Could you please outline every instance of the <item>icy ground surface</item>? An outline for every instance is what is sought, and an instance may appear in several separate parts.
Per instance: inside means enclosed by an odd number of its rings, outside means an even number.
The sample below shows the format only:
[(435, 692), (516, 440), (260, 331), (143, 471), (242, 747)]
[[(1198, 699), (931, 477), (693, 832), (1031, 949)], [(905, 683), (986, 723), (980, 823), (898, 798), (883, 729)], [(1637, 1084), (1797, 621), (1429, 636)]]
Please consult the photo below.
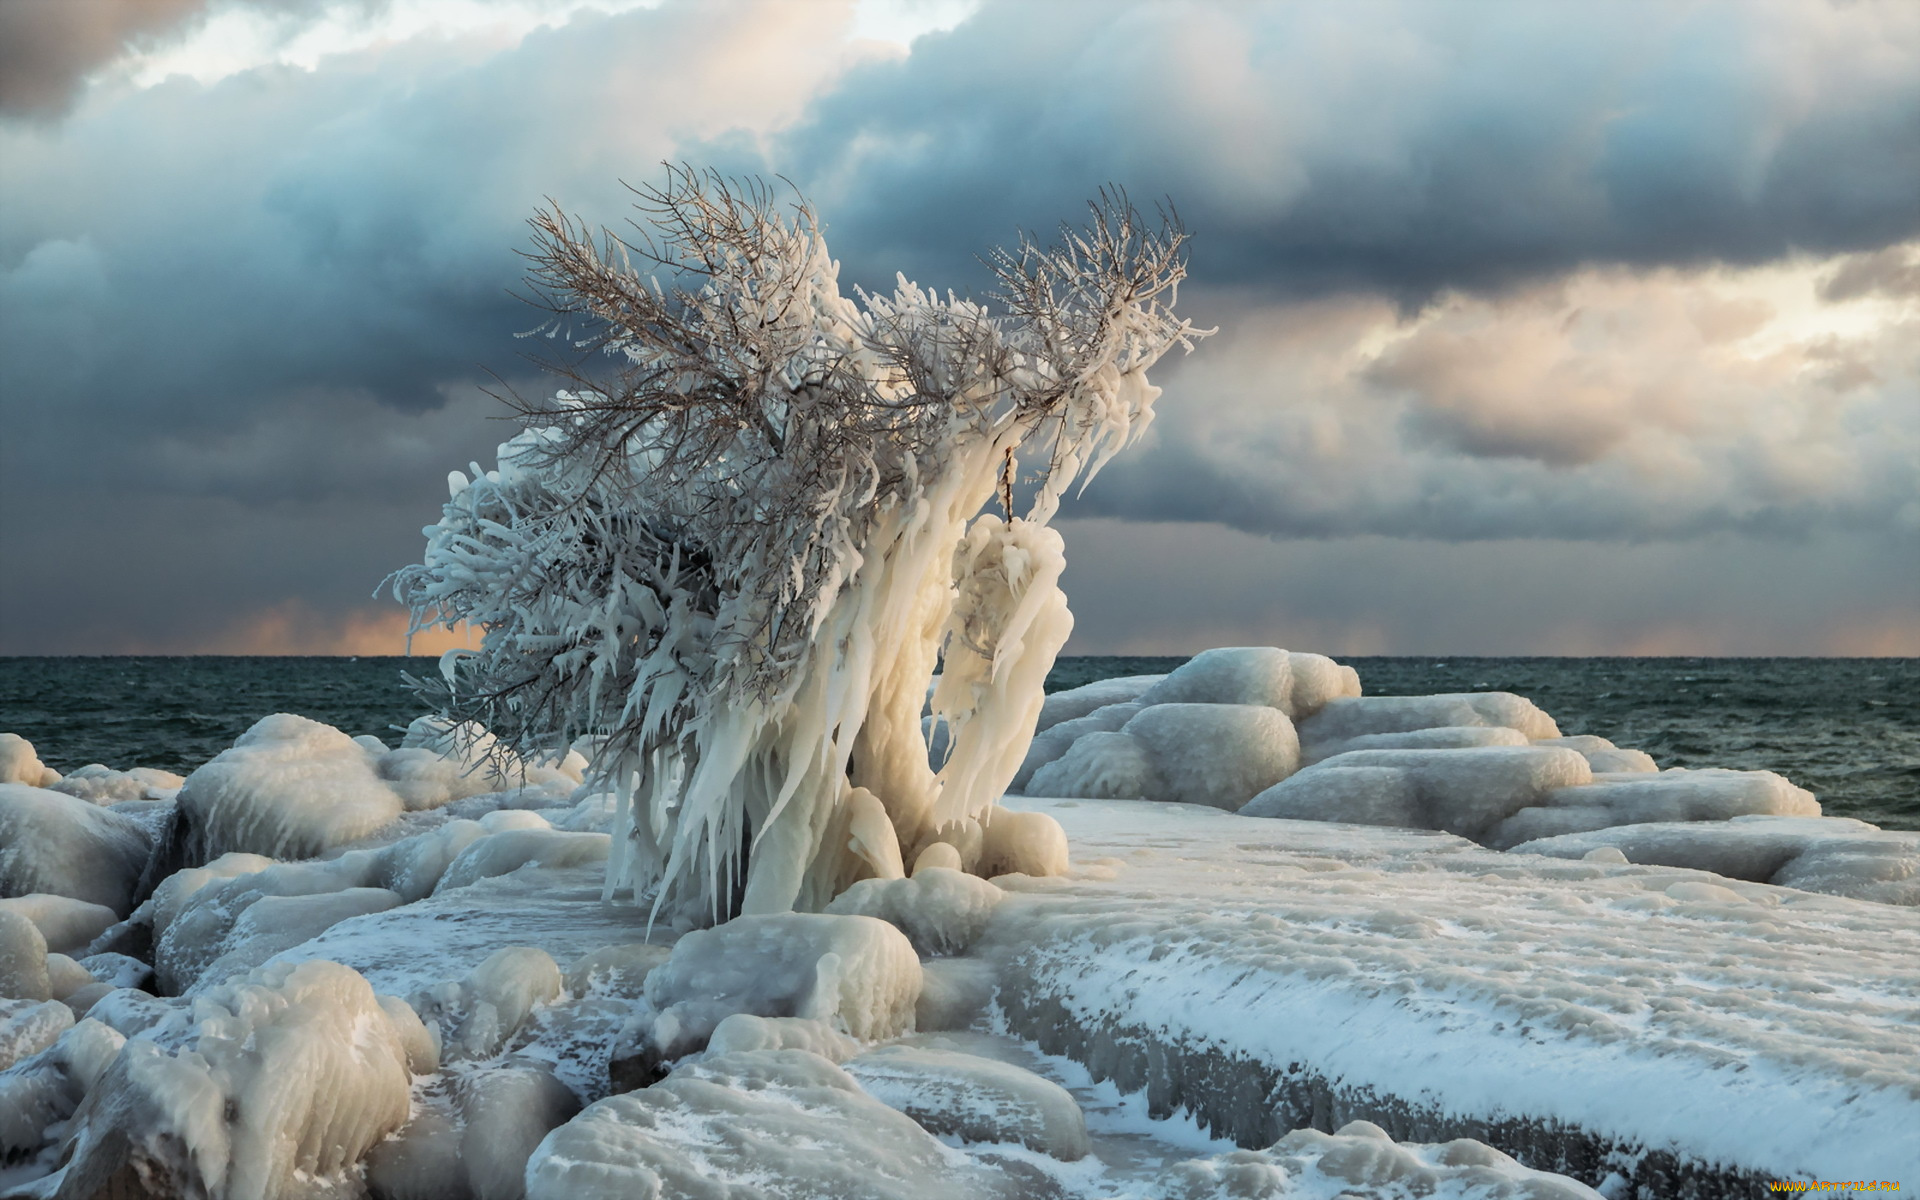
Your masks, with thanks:
[(1282, 1071), (1297, 1064), (1347, 1089), (1362, 1089), (1455, 1123), (1521, 1118), (1576, 1127), (1616, 1145), (1668, 1151), (1683, 1159), (1780, 1177), (1903, 1179), (1920, 1173), (1920, 918), (1911, 910), (1729, 880), (1696, 871), (1493, 853), (1446, 834), (1244, 818), (1192, 806), (1010, 798), (1010, 805), (1050, 813), (1067, 829), (1082, 877), (1020, 884), (1033, 894), (1002, 904), (987, 935), (1012, 962), (1001, 988), (1046, 997), (1084, 1028), (1107, 1022), (1164, 1041), (1252, 1056)]

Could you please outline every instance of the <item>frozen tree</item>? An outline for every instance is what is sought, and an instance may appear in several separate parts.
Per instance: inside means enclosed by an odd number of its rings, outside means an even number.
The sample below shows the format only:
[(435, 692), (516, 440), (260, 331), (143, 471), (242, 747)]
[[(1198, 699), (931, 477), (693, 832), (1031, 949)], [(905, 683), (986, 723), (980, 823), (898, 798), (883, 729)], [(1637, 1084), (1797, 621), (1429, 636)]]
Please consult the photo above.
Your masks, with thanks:
[[(682, 168), (638, 193), (636, 237), (597, 233), (555, 208), (535, 216), (530, 281), (571, 355), (553, 364), (565, 386), (540, 405), (517, 402), (526, 428), (500, 449), (497, 469), (455, 475), (422, 563), (396, 573), (393, 587), (420, 627), (465, 622), (486, 631), (480, 651), (446, 663), (445, 716), (483, 725), (520, 750), (559, 750), (583, 734), (600, 739), (595, 768), (619, 798), (622, 839), (607, 882), (696, 920), (821, 906), (857, 878), (898, 876), (929, 843), (946, 840), (974, 867), (996, 800), (1018, 768), (1042, 703), (1042, 683), (1072, 625), (1058, 581), (1064, 562), (1061, 537), (1047, 525), (1065, 488), (1088, 477), (1147, 426), (1157, 393), (1145, 373), (1164, 353), (1203, 334), (1173, 315), (1185, 234), (1170, 215), (1151, 225), (1118, 194), (1102, 194), (1087, 225), (1047, 248), (1026, 237), (987, 260), (998, 282), (993, 307), (898, 280), (892, 295), (843, 295), (815, 213), (804, 201), (782, 206), (770, 188)], [(921, 712), (939, 664), (931, 708), (948, 733), (944, 766), (931, 766)], [(1016, 481), (1031, 504), (1014, 516)]]

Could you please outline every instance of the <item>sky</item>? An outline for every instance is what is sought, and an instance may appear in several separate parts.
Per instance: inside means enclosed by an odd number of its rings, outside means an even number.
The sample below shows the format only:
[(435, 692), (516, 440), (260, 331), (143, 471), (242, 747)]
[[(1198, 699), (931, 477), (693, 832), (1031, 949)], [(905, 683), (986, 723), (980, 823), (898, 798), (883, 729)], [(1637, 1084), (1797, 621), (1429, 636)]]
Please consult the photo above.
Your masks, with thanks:
[(847, 284), (921, 283), (980, 295), (987, 249), (1077, 219), (1103, 184), (1176, 207), (1194, 239), (1181, 310), (1218, 334), (1159, 365), (1156, 424), (1062, 513), (1077, 653), (1171, 654), (1236, 643), (1346, 654), (1920, 654), (1920, 6), (1905, 0), (1328, 0), (1324, 2), (967, 0), (12, 0), (0, 9), (0, 653), (399, 653), (406, 619), (380, 582), (419, 555), (451, 470), (487, 463), (513, 428), (487, 388), (542, 389), (515, 336), (539, 322), (514, 296), (531, 213), (548, 197), (596, 225), (627, 219), (625, 182), (659, 182), (665, 160), (791, 181), (818, 209)]

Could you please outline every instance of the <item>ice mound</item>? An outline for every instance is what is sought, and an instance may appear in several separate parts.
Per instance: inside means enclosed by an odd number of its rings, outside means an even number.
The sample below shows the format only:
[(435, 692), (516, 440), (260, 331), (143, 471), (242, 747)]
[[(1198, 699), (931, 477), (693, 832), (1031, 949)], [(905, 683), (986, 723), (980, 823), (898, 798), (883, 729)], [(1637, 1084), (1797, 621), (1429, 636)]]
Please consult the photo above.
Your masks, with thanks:
[(1117, 732), (1144, 707), (1136, 702), (1122, 702), (1102, 706), (1082, 716), (1062, 721), (1037, 733), (1030, 743), (1019, 770), (1009, 785), (1012, 791), (1025, 792), (1037, 770), (1061, 758), (1078, 740), (1090, 734)]
[(1316, 713), (1301, 720), (1299, 731), (1304, 756), (1312, 762), (1340, 753), (1351, 739), (1372, 735), (1397, 734), (1448, 727), (1509, 727), (1530, 741), (1557, 738), (1561, 734), (1553, 719), (1524, 697), (1503, 692), (1441, 694), (1426, 696), (1344, 696), (1331, 699)]
[(1305, 769), (1257, 795), (1240, 809), (1241, 815), (1437, 829), (1482, 841), (1516, 812), (1545, 802), (1551, 792), (1590, 783), (1593, 776), (1585, 756), (1566, 747), (1500, 745), (1447, 749), (1384, 749), (1348, 751)]
[(533, 946), (506, 947), (489, 956), (462, 981), (443, 983), (414, 994), (408, 1001), (423, 1020), (437, 1028), (442, 1057), (451, 1061), (489, 1058), (518, 1036), (537, 1007), (553, 1003), (564, 993), (564, 979), (552, 956)]
[(89, 764), (74, 771), (50, 786), (51, 790), (59, 791), (98, 805), (140, 801), (172, 801), (185, 779), (174, 773), (151, 768), (136, 768), (126, 771), (119, 771), (100, 764)]
[(1298, 766), (1298, 745), (1291, 722), (1282, 710), (1267, 705), (1175, 702), (1143, 707), (1116, 733), (1091, 732), (1077, 739), (1061, 757), (1036, 769), (1027, 786), (1035, 794), (1103, 799), (1127, 798), (1206, 805), (1233, 810), (1290, 773)]
[(282, 858), (311, 858), (362, 840), (403, 815), (437, 809), (482, 795), (524, 788), (559, 800), (577, 787), (584, 760), (574, 753), (556, 767), (525, 762), (495, 744), (491, 735), (471, 724), (451, 728), (428, 717), (415, 721), (402, 748), (389, 750), (373, 738), (354, 739), (332, 727), (290, 714), (277, 714), (258, 721), (228, 749), (189, 775), (177, 798), (188, 832), (188, 858), (200, 862), (234, 850)]
[[(45, 1047), (0, 1068), (0, 1164), (16, 1166), (47, 1151), (50, 1129), (58, 1129), (72, 1114), (115, 1057), (126, 1039), (98, 1022), (85, 1020), (68, 1025)], [(59, 1016), (49, 1014), (51, 1022), (59, 1022)], [(0, 1063), (8, 1057), (0, 1050)]]
[(821, 1020), (796, 1017), (760, 1017), (745, 1013), (734, 1013), (716, 1025), (705, 1054), (710, 1058), (727, 1054), (769, 1050), (803, 1050), (841, 1064), (860, 1052), (860, 1043)]
[(1136, 702), (1142, 693), (1166, 677), (1162, 675), (1140, 675), (1099, 680), (1079, 687), (1049, 694), (1045, 697), (1036, 728), (1037, 733), (1043, 733), (1065, 722), (1082, 718), (1103, 707)]
[(1624, 862), (1698, 869), (1726, 877), (1892, 904), (1920, 907), (1920, 833), (1885, 831), (1859, 820), (1829, 817), (1738, 816), (1724, 822), (1705, 822), (1632, 824), (1526, 842), (1514, 847), (1514, 853), (1531, 853), (1584, 860), (1604, 849), (1614, 849)]
[(969, 1142), (1017, 1143), (1063, 1161), (1075, 1161), (1088, 1155), (1090, 1146), (1085, 1117), (1071, 1094), (1054, 1082), (1019, 1067), (974, 1055), (936, 1048), (894, 1045), (877, 1048), (845, 1062), (845, 1069), (871, 1096), (911, 1117), (928, 1132)]
[(151, 851), (153, 839), (146, 826), (132, 818), (63, 793), (18, 783), (0, 783), (0, 896), (16, 897), (45, 892), (97, 904), (123, 914), (130, 910), (134, 892)]
[(1281, 1200), (1293, 1197), (1404, 1195), (1446, 1200), (1599, 1200), (1599, 1192), (1565, 1176), (1530, 1170), (1507, 1155), (1480, 1142), (1465, 1138), (1434, 1145), (1396, 1143), (1384, 1130), (1368, 1121), (1353, 1121), (1332, 1134), (1309, 1128), (1291, 1133), (1265, 1151), (1244, 1151), (1177, 1164), (1161, 1175), (1152, 1194), (1159, 1200)]
[(1659, 769), (1653, 758), (1644, 751), (1619, 747), (1607, 739), (1591, 735), (1579, 735), (1554, 738), (1537, 739), (1535, 744), (1564, 746), (1584, 754), (1595, 774), (1640, 773), (1653, 773)]
[(1722, 822), (1745, 815), (1816, 817), (1822, 810), (1811, 794), (1772, 772), (1674, 768), (1654, 773), (1638, 771), (1594, 775), (1591, 784), (1555, 790), (1541, 799), (1539, 806), (1516, 811), (1491, 832), (1486, 843), (1501, 849), (1538, 839), (1620, 825), (1668, 822)]
[(684, 1067), (650, 1087), (599, 1101), (547, 1136), (526, 1166), (528, 1200), (622, 1200), (642, 1196), (696, 1200), (724, 1200), (738, 1196), (833, 1197), (837, 1200), (985, 1200), (1004, 1195), (999, 1180), (895, 1110), (870, 1097), (844, 1070), (823, 1058), (797, 1049), (723, 1055)]
[(309, 858), (367, 835), (396, 818), (406, 809), (401, 798), (376, 771), (378, 757), (338, 729), (284, 712), (261, 719), (224, 751), (189, 775), (177, 800), (192, 832), (196, 857), (203, 861), (232, 850), (281, 858)]
[(0, 732), (0, 784), (19, 784), (39, 788), (49, 788), (61, 779), (60, 773), (42, 765), (31, 743), (17, 734)]
[(826, 1021), (863, 1042), (891, 1038), (911, 1029), (922, 984), (920, 961), (907, 937), (887, 922), (869, 916), (793, 913), (741, 917), (711, 929), (686, 934), (674, 947), (666, 963), (647, 975), (646, 1004), (612, 1062), (617, 1081), (631, 1087), (657, 1078), (664, 1065), (703, 1048), (722, 1019), (737, 1012), (766, 1017), (799, 1017)]
[(62, 1168), (20, 1190), (21, 1197), (89, 1197), (99, 1195), (205, 1196), (212, 1200), (236, 1200), (323, 1193), (330, 1184), (343, 1190), (364, 1153), (408, 1118), (410, 1078), (403, 1041), (364, 978), (337, 964), (314, 962), (262, 970), (193, 1002), (191, 1028), (177, 1039), (132, 1035), (78, 1108), (63, 1139)]
[(82, 950), (120, 919), (114, 910), (105, 906), (51, 893), (34, 893), (0, 900), (0, 912), (13, 912), (28, 919), (38, 928), (50, 951), (68, 953)]
[(553, 868), (562, 868), (606, 862), (612, 838), (606, 833), (564, 832), (546, 828), (522, 828), (502, 831), (476, 841), (461, 852), (447, 867), (435, 885), (436, 892), (468, 886), (479, 879), (502, 875), (529, 865)]
[(977, 938), (1005, 893), (990, 881), (946, 867), (917, 868), (912, 878), (860, 881), (829, 903), (826, 913), (875, 917), (891, 924), (907, 935), (920, 955), (950, 955), (963, 953)]
[(0, 1072), (5, 1070), (51, 1046), (75, 1021), (67, 1005), (41, 997), (0, 998)]
[(1203, 651), (1138, 696), (1143, 707), (1174, 703), (1195, 704), (1252, 705), (1276, 708), (1294, 720), (1308, 718), (1335, 698), (1360, 696), (1358, 673), (1322, 655), (1295, 653), (1272, 647), (1231, 647)]

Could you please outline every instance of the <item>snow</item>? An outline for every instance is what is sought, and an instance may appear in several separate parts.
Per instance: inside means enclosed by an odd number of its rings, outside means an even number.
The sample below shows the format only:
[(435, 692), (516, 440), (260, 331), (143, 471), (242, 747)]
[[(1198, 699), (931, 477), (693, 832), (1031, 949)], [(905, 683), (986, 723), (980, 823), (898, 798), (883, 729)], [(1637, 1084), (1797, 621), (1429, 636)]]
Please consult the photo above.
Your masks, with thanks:
[(132, 818), (62, 793), (20, 783), (0, 783), (0, 896), (17, 897), (45, 892), (77, 899), (125, 913), (132, 907), (133, 893), (150, 853), (152, 839), (145, 826)]
[(1920, 906), (1920, 834), (1886, 831), (1853, 819), (1744, 815), (1726, 821), (1630, 824), (1526, 842), (1514, 847), (1514, 852), (1591, 860), (1604, 851), (1613, 851), (1618, 861), (1699, 869), (1727, 877), (1892, 904)]
[[(1902, 1179), (1920, 1171), (1920, 1095), (1911, 1066), (1920, 1047), (1912, 1000), (1920, 986), (1920, 930), (1911, 911), (1672, 869), (1498, 854), (1441, 833), (1244, 818), (1194, 806), (1027, 800), (1065, 825), (1080, 859), (1112, 870), (1026, 884), (999, 907), (983, 941), (1002, 964), (1000, 1001), (1013, 1027), (1170, 1107), (1185, 1102), (1253, 1146), (1310, 1120), (1366, 1118), (1424, 1142), (1472, 1129), (1525, 1142), (1551, 1166), (1556, 1154), (1616, 1156), (1629, 1179), (1705, 1176)], [(1235, 1105), (1238, 1087), (1273, 1097), (1272, 1107)]]
[(1014, 1142), (1066, 1162), (1085, 1158), (1090, 1150), (1086, 1121), (1073, 1097), (1060, 1085), (1016, 1066), (952, 1050), (884, 1045), (845, 1062), (844, 1067), (872, 1097), (908, 1115), (929, 1132), (970, 1142)]

